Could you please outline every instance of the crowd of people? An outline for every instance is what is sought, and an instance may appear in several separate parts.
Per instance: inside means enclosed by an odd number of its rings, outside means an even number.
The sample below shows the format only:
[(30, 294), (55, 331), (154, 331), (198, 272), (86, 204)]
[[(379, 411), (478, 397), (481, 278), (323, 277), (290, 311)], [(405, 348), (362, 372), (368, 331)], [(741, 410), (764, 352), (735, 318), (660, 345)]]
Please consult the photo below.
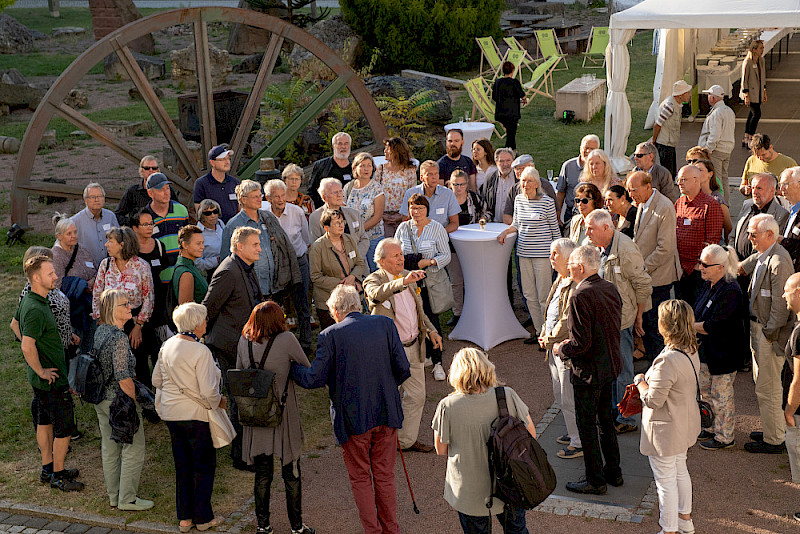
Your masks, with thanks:
[[(341, 131), (332, 138), (333, 155), (315, 163), (304, 195), (302, 167), (287, 164), (280, 178), (263, 184), (230, 176), (231, 151), (223, 144), (208, 151), (208, 173), (196, 181), (191, 206), (181, 204), (154, 156), (141, 159), (138, 180), (127, 189), (115, 212), (105, 208), (104, 186), (90, 182), (84, 192), (85, 209), (70, 217), (57, 213), (53, 248), (31, 247), (23, 261), (27, 283), (11, 326), (21, 341), (34, 397), (31, 408), (42, 459), (42, 481), (67, 492), (83, 489), (77, 470), (64, 467), (70, 439), (79, 439), (67, 377), (67, 364), (77, 352), (95, 352), (106, 380), (104, 398), (96, 405), (108, 502), (121, 510), (147, 510), (155, 504), (137, 493), (145, 452), (142, 404), (149, 388), (155, 388), (155, 408), (169, 430), (176, 471), (176, 506), (180, 532), (217, 526), (211, 505), (216, 459), (210, 426), (212, 410), (227, 410), (236, 433), (229, 451), (235, 468), (253, 472), (258, 534), (270, 534), (270, 494), (274, 455), (280, 456), (292, 533), (314, 533), (303, 521), (301, 501), (302, 430), (294, 387), (329, 387), (334, 434), (340, 444), (362, 523), (366, 532), (398, 532), (393, 470), (396, 449), (448, 456), (444, 498), (457, 511), (465, 532), (489, 532), (484, 502), (489, 484), (485, 437), (497, 412), (493, 390), (500, 385), (486, 353), (462, 348), (444, 370), (441, 314), (452, 309), (451, 327), (459, 321), (466, 290), (459, 260), (448, 234), (482, 220), (507, 224), (497, 242), (516, 234), (513, 261), (532, 336), (524, 341), (544, 353), (566, 424), (559, 458), (584, 460), (585, 477), (565, 485), (571, 492), (599, 494), (624, 483), (616, 435), (641, 430), (641, 453), (649, 457), (658, 488), (663, 532), (691, 532), (691, 486), (685, 451), (697, 441), (707, 451), (734, 447), (735, 374), (752, 371), (763, 431), (752, 433), (744, 448), (751, 453), (789, 453), (794, 477), (800, 478), (800, 440), (794, 431), (800, 398), (798, 314), (800, 296), (800, 168), (774, 151), (766, 134), (753, 134), (741, 192), (748, 197), (734, 225), (730, 215), (726, 162), (718, 161), (731, 139), (718, 88), (707, 90), (713, 108), (699, 141), (678, 169), (674, 163), (675, 110), (692, 88), (679, 81), (662, 107), (653, 140), (636, 146), (634, 171), (619, 178), (595, 134), (583, 137), (577, 156), (564, 162), (555, 185), (541, 178), (531, 156), (478, 139), (465, 157), (461, 130), (448, 131), (445, 156), (417, 167), (404, 139), (386, 139), (382, 166), (364, 151), (351, 158), (351, 136)], [(274, 428), (242, 426), (226, 372), (257, 364), (275, 373), (275, 388), (287, 391), (281, 424)], [(428, 366), (435, 381), (449, 380), (455, 391), (440, 402), (433, 420), (434, 444), (419, 440)], [(499, 515), (506, 532), (526, 532), (524, 513), (496, 500), (490, 513)], [(622, 415), (616, 407), (631, 383), (638, 388), (644, 405), (642, 419)], [(717, 413), (713, 426), (701, 428), (695, 400), (698, 390)], [(525, 403), (508, 388), (509, 410), (536, 434)], [(649, 370), (634, 375), (636, 339), (641, 338)], [(506, 286), (511, 299), (514, 273), (510, 261)], [(315, 324), (319, 326), (315, 357), (310, 360)]]

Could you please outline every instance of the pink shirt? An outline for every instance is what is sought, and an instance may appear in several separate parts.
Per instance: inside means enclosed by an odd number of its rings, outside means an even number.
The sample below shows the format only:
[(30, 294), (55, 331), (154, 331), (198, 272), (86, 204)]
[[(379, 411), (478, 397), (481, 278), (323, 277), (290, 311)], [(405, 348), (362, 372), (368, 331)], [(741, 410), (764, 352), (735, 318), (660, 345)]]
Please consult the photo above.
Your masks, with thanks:
[(394, 295), (395, 309), (395, 323), (401, 340), (404, 344), (414, 339), (419, 334), (416, 303), (410, 289), (408, 287), (400, 293)]

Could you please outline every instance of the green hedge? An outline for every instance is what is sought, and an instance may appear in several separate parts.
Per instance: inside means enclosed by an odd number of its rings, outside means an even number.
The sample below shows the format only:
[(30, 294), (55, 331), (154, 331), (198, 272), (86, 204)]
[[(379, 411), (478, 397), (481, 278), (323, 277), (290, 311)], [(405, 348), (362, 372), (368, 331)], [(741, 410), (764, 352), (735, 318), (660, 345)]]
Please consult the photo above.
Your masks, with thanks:
[(467, 69), (478, 64), (481, 56), (474, 37), (499, 36), (499, 19), (505, 0), (340, 0), (340, 6), (345, 20), (364, 41), (367, 47), (380, 50), (380, 70), (394, 72), (407, 68), (436, 73), (444, 73)]

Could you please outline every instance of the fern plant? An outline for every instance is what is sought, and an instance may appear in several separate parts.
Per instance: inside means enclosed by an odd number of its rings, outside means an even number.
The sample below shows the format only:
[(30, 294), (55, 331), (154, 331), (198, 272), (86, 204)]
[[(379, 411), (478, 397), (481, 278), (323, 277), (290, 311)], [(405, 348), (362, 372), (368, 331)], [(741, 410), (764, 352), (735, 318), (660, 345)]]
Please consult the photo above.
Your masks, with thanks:
[(275, 84), (271, 84), (266, 87), (263, 99), (264, 104), (269, 108), (278, 112), (282, 120), (277, 126), (278, 130), (289, 123), (296, 112), (303, 109), (312, 99), (316, 95), (318, 88), (316, 83), (310, 83), (308, 76), (296, 79), (290, 82), (288, 87)]
[(399, 83), (394, 82), (393, 86), (398, 97), (380, 96), (375, 98), (375, 102), (387, 127), (390, 137), (401, 137), (414, 146), (423, 140), (426, 116), (437, 106), (442, 104), (444, 100), (433, 100), (435, 90), (420, 90), (407, 97), (405, 91)]

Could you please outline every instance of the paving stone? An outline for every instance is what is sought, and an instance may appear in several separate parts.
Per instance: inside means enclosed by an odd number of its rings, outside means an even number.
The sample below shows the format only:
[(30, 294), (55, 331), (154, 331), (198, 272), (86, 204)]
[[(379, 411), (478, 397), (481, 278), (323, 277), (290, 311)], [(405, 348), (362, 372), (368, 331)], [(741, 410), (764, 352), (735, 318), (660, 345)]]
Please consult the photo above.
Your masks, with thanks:
[(37, 534), (51, 534), (52, 532), (53, 531), (49, 530), (43, 529), (45, 530), (39, 530), (38, 529)]
[(585, 517), (592, 518), (600, 518), (601, 514), (599, 511), (593, 510), (587, 510), (585, 514)]
[(73, 524), (63, 531), (66, 534), (84, 534), (90, 529), (89, 525), (81, 524)]
[(631, 522), (634, 523), (641, 523), (643, 520), (643, 516), (639, 515), (632, 515), (631, 518)]
[(554, 510), (554, 514), (557, 515), (567, 515), (568, 513), (568, 509), (564, 507), (556, 507)]
[(6, 532), (10, 527), (10, 525), (5, 525), (7, 524), (0, 523), (0, 532)]
[(0, 512), (0, 523), (4, 523), (4, 520), (12, 515), (10, 513)]
[(616, 515), (615, 520), (619, 521), (630, 522), (631, 518), (631, 514), (620, 514)]
[(39, 531), (38, 530), (37, 528), (30, 527), (26, 527), (22, 532), (22, 534), (35, 534)]
[(580, 509), (572, 509), (574, 510), (570, 510), (569, 514), (570, 516), (581, 517), (584, 515), (584, 511)]
[(615, 520), (616, 518), (616, 514), (612, 513), (603, 513), (600, 515), (600, 519)]
[(130, 534), (130, 531), (123, 530), (117, 529), (112, 529), (109, 534)]
[(19, 514), (15, 514), (2, 521), (6, 524), (14, 526), (20, 526), (25, 525), (26, 522), (32, 518), (26, 515)]
[(44, 528), (53, 531), (62, 532), (70, 526), (70, 523), (60, 520), (54, 520), (44, 526)]
[(19, 525), (14, 525), (7, 531), (13, 534), (18, 533), (23, 531), (26, 527)]
[(108, 534), (111, 530), (110, 528), (95, 526), (91, 528), (84, 534)]
[(37, 530), (42, 529), (50, 522), (50, 519), (39, 517), (31, 517), (25, 524), (25, 526), (37, 529)]

